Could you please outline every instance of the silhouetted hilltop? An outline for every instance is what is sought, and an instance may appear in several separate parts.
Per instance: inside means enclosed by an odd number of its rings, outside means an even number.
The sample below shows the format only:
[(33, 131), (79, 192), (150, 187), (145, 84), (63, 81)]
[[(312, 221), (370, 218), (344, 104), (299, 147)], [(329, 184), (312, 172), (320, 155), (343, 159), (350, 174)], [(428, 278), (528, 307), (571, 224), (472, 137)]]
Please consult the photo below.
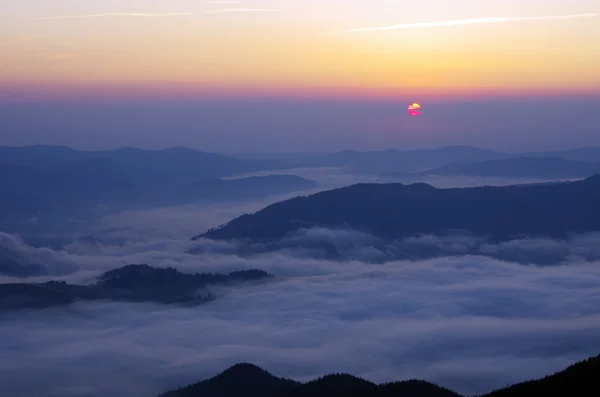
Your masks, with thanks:
[(396, 184), (359, 184), (275, 203), (252, 215), (243, 215), (218, 228), (212, 229), (194, 238), (268, 240), (280, 238), (299, 229), (312, 227), (349, 228), (372, 234), (385, 239), (394, 239), (422, 233), (434, 234), (460, 230), (481, 236), (489, 236), (496, 239), (505, 239), (522, 235), (540, 235), (563, 238), (569, 234), (600, 230), (600, 212), (597, 207), (600, 200), (600, 174), (581, 181), (559, 184), (495, 187), (439, 189), (420, 183), (410, 185)]
[(409, 380), (406, 381), (386, 383), (379, 386), (375, 393), (371, 394), (370, 397), (395, 397), (399, 396), (438, 397), (461, 397), (458, 393), (429, 382), (421, 380)]
[(276, 377), (264, 370), (254, 365), (246, 363), (237, 364), (214, 377), (204, 381), (184, 387), (162, 394), (161, 397), (227, 397), (231, 396), (258, 397), (275, 396), (301, 384), (292, 380)]
[(129, 265), (121, 268), (109, 271), (100, 276), (95, 284), (87, 285), (73, 285), (62, 282), (52, 281), (44, 283), (18, 283), (0, 284), (0, 309), (44, 308), (64, 305), (79, 301), (108, 300), (130, 302), (152, 302), (164, 304), (182, 304), (191, 305), (203, 303), (216, 299), (215, 295), (206, 289), (212, 285), (232, 285), (242, 282), (268, 280), (274, 276), (260, 270), (250, 270), (233, 272), (229, 274), (207, 273), (186, 274), (171, 268), (157, 268), (146, 265)]
[[(341, 397), (460, 397), (459, 394), (434, 384), (420, 380), (411, 380), (399, 382), (376, 384), (348, 374), (337, 374), (327, 375), (306, 383), (276, 377), (264, 370), (251, 364), (237, 364), (215, 377), (198, 383), (161, 394), (160, 397), (328, 397), (332, 396)], [(487, 394), (481, 397), (546, 397), (550, 396), (571, 397), (594, 397), (600, 395), (600, 355), (575, 364), (563, 371), (540, 379), (522, 383)]]
[(281, 394), (277, 397), (303, 397), (307, 396), (316, 397), (343, 396), (369, 396), (376, 391), (378, 387), (375, 383), (347, 374), (330, 374), (304, 384)]

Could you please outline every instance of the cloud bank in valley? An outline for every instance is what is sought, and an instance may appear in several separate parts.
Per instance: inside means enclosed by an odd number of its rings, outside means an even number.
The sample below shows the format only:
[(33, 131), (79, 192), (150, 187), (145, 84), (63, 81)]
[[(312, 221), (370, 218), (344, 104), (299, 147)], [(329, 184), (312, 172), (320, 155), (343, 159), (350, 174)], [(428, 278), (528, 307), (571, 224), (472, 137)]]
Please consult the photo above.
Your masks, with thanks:
[(346, 264), (272, 256), (268, 258), (213, 260), (197, 266), (234, 267), (280, 267), (292, 275), (270, 284), (219, 291), (220, 299), (209, 304), (189, 309), (159, 306), (105, 303), (79, 304), (67, 308), (4, 314), (0, 335), (0, 347), (5, 358), (0, 364), (0, 395), (20, 395), (151, 396), (162, 390), (204, 379), (235, 363), (249, 360), (278, 374), (303, 380), (334, 371), (350, 372), (377, 381), (421, 377), (465, 393), (477, 393), (550, 372), (600, 351), (600, 263), (584, 263), (550, 267), (525, 266), (483, 257), (441, 258), (416, 262), (398, 261), (379, 266), (356, 262)]
[[(189, 240), (190, 236), (242, 214), (263, 208), (265, 201), (234, 206), (186, 207), (124, 212), (106, 217), (97, 227), (103, 230), (72, 241), (60, 249), (36, 248), (17, 236), (0, 234), (1, 252), (21, 261), (46, 264), (57, 275), (27, 279), (38, 282), (52, 278), (79, 283), (91, 282), (101, 272), (131, 263), (170, 266), (186, 272), (224, 272), (258, 267), (279, 277), (267, 285), (217, 289), (218, 300), (195, 308), (119, 303), (81, 303), (62, 308), (1, 314), (0, 339), (0, 396), (82, 396), (151, 397), (162, 391), (210, 377), (238, 361), (253, 362), (280, 376), (305, 380), (331, 372), (349, 372), (378, 382), (414, 378), (426, 379), (466, 394), (480, 393), (515, 382), (547, 374), (600, 351), (600, 234), (577, 235), (568, 240), (525, 238), (497, 244), (470, 235), (421, 236), (388, 244), (357, 231), (317, 229), (301, 231), (268, 247), (259, 245), (242, 256), (239, 243)], [(17, 280), (3, 276), (0, 283)]]

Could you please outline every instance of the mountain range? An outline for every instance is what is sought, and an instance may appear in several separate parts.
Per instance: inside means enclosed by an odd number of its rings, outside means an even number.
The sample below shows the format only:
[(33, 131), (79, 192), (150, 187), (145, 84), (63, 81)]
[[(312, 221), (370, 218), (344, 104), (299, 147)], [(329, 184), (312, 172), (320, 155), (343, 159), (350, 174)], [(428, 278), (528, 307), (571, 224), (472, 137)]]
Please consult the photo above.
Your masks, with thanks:
[[(342, 397), (460, 397), (460, 395), (450, 390), (422, 380), (411, 380), (378, 384), (347, 374), (332, 374), (304, 383), (274, 376), (263, 369), (248, 363), (241, 363), (233, 366), (213, 378), (161, 394), (160, 397), (327, 397), (331, 396)], [(577, 363), (557, 373), (539, 379), (521, 383), (486, 394), (480, 397), (594, 397), (600, 395), (600, 355)]]
[(96, 214), (132, 208), (164, 206), (208, 202), (219, 202), (252, 199), (310, 189), (316, 186), (315, 182), (293, 175), (271, 175), (231, 179), (222, 178), (236, 174), (268, 169), (284, 168), (281, 163), (261, 160), (243, 160), (205, 153), (183, 148), (176, 148), (159, 151), (147, 151), (139, 149), (123, 149), (101, 152), (86, 152), (60, 147), (35, 146), (18, 148), (0, 147), (0, 216), (3, 220), (2, 231), (20, 231), (33, 227), (39, 229), (42, 223), (54, 225), (67, 218), (79, 219), (92, 217)]
[(466, 146), (450, 146), (441, 148), (403, 151), (397, 150), (387, 150), (367, 152), (351, 151), (344, 151), (326, 155), (316, 156), (306, 156), (294, 159), (290, 158), (287, 161), (298, 166), (323, 167), (343, 167), (347, 172), (359, 174), (370, 174), (377, 175), (393, 173), (418, 173), (455, 163), (477, 163), (492, 160), (522, 158), (558, 158), (575, 162), (592, 163), (600, 163), (600, 148), (592, 147), (587, 147), (563, 151), (507, 153)]
[(496, 177), (516, 179), (520, 178), (543, 179), (551, 180), (556, 179), (572, 179), (588, 177), (600, 173), (600, 162), (591, 163), (564, 159), (559, 157), (516, 157), (512, 158), (488, 160), (479, 162), (458, 162), (449, 164), (417, 173), (395, 172), (383, 174), (387, 177), (420, 178), (430, 176), (464, 176), (488, 178)]
[(520, 185), (493, 187), (439, 189), (423, 183), (409, 184), (359, 184), (291, 199), (273, 204), (253, 214), (242, 215), (226, 224), (208, 231), (194, 238), (202, 238), (232, 240), (268, 241), (282, 238), (301, 229), (318, 227), (351, 229), (376, 236), (385, 240), (390, 240), (422, 234), (442, 234), (452, 231), (463, 231), (478, 236), (486, 236), (498, 241), (528, 235), (564, 238), (573, 233), (581, 233), (600, 230), (600, 212), (597, 207), (600, 202), (600, 174), (583, 180), (567, 183)]

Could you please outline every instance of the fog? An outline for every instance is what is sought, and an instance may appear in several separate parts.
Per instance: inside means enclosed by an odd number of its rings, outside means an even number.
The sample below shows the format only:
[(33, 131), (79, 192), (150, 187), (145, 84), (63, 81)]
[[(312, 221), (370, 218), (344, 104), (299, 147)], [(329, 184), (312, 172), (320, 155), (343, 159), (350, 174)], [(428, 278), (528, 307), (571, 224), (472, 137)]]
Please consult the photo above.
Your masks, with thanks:
[[(0, 282), (62, 280), (74, 283), (90, 283), (103, 271), (136, 262), (162, 267), (170, 266), (186, 272), (221, 272), (257, 268), (273, 273), (277, 279), (264, 285), (218, 288), (216, 301), (193, 308), (160, 305), (99, 302), (77, 304), (60, 308), (0, 313), (0, 396), (87, 396), (146, 397), (210, 377), (242, 360), (262, 366), (276, 375), (306, 380), (332, 372), (347, 372), (378, 382), (415, 378), (426, 379), (468, 395), (486, 392), (516, 382), (542, 376), (600, 352), (600, 232), (572, 236), (568, 239), (525, 238), (499, 243), (464, 234), (419, 236), (389, 243), (357, 231), (318, 229), (300, 231), (268, 246), (241, 247), (237, 242), (193, 241), (189, 238), (241, 214), (257, 210), (284, 197), (272, 197), (267, 200), (231, 205), (191, 206), (123, 212), (104, 217), (87, 232), (58, 248), (34, 246), (18, 235), (0, 233), (0, 253), (17, 261), (44, 264), (53, 275), (20, 279), (2, 276)], [(339, 169), (321, 177), (321, 189), (355, 181), (334, 178)], [(461, 185), (450, 179), (439, 179), (440, 184)]]
[(477, 256), (442, 258), (415, 262), (397, 261), (378, 266), (359, 262), (341, 263), (272, 256), (243, 261), (235, 258), (205, 258), (185, 267), (194, 269), (264, 267), (279, 275), (289, 275), (266, 285), (218, 291), (219, 300), (191, 309), (139, 304), (97, 303), (76, 304), (72, 307), (3, 314), (0, 330), (0, 348), (4, 357), (0, 363), (1, 395), (73, 396), (151, 396), (163, 390), (207, 378), (240, 361), (253, 362), (279, 375), (304, 380), (334, 371), (349, 372), (376, 381), (424, 378), (468, 394), (482, 392), (554, 371), (600, 351), (600, 263), (581, 262), (549, 267), (528, 266)]

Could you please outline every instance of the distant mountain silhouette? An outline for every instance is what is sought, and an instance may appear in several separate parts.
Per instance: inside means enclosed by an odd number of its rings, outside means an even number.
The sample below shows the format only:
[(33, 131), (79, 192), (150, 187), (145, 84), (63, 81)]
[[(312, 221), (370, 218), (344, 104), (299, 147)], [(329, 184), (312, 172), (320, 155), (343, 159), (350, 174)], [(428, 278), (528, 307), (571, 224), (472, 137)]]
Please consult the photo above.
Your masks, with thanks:
[[(379, 385), (347, 374), (337, 374), (327, 375), (306, 383), (295, 382), (291, 380), (277, 377), (260, 368), (250, 364), (238, 364), (211, 379), (161, 394), (160, 397), (327, 397), (331, 396), (342, 397), (461, 397), (458, 393), (422, 380), (413, 380), (389, 383)], [(546, 397), (550, 396), (571, 397), (594, 397), (600, 395), (600, 355), (575, 364), (563, 371), (535, 380), (518, 384), (486, 394), (481, 397)]]
[(205, 288), (214, 285), (234, 285), (241, 282), (261, 281), (270, 279), (274, 276), (260, 270), (251, 270), (234, 272), (227, 274), (204, 273), (188, 274), (182, 273), (172, 268), (157, 268), (146, 265), (130, 265), (106, 272), (100, 276), (95, 284), (87, 285), (74, 285), (63, 282), (52, 281), (44, 283), (14, 283), (0, 284), (0, 310), (10, 310), (30, 308), (42, 308), (65, 305), (79, 301), (108, 300), (130, 302), (153, 302), (165, 304), (176, 304), (195, 305), (213, 300), (217, 297)]
[(220, 202), (267, 197), (266, 196), (310, 189), (316, 186), (315, 182), (293, 175), (271, 175), (233, 179), (210, 178), (206, 179), (199, 178), (192, 182), (186, 181), (178, 177), (172, 177), (168, 174), (122, 164), (114, 160), (105, 158), (89, 158), (43, 168), (25, 165), (0, 164), (0, 216), (3, 220), (3, 230), (20, 230), (19, 226), (27, 225), (30, 219), (52, 223), (53, 218), (85, 218), (102, 208), (105, 212), (137, 207), (176, 205), (204, 202)]
[(368, 152), (344, 151), (324, 156), (308, 158), (298, 162), (305, 166), (329, 166), (344, 167), (350, 172), (356, 173), (379, 174), (397, 171), (418, 172), (429, 168), (436, 167), (459, 161), (480, 161), (497, 158), (509, 157), (509, 154), (465, 146), (450, 146), (437, 149), (432, 149), (405, 151), (389, 150)]
[[(519, 157), (515, 158), (487, 160), (483, 162), (464, 162), (454, 163), (424, 171), (418, 174), (420, 176), (437, 175), (448, 176), (462, 175), (466, 176), (489, 177), (522, 178), (556, 179), (567, 178), (584, 178), (600, 173), (600, 162), (596, 163), (589, 163), (578, 161), (568, 160), (558, 157)], [(407, 176), (403, 172), (397, 176)], [(395, 176), (392, 172), (389, 176)]]
[(544, 158), (553, 157), (567, 160), (585, 162), (595, 162), (600, 163), (600, 148), (591, 147), (562, 151), (544, 152), (506, 153), (466, 146), (448, 146), (443, 148), (404, 151), (396, 150), (389, 150), (365, 152), (353, 151), (344, 151), (326, 155), (305, 157), (301, 159), (289, 160), (297, 165), (306, 166), (328, 166), (343, 167), (348, 171), (354, 173), (375, 174), (379, 175), (393, 173), (418, 173), (429, 169), (441, 167), (454, 163), (477, 162), (499, 159), (505, 159), (525, 157), (534, 158), (540, 157)]
[(522, 157), (559, 157), (568, 160), (586, 162), (592, 163), (596, 163), (600, 162), (600, 148), (596, 147), (583, 147), (574, 149), (559, 151), (537, 152), (528, 152), (517, 154), (517, 156)]
[(176, 147), (159, 150), (147, 150), (130, 147), (103, 151), (83, 151), (61, 146), (34, 145), (21, 147), (0, 146), (0, 164), (26, 166), (45, 169), (54, 169), (72, 163), (93, 159), (103, 159), (113, 161), (123, 166), (153, 174), (158, 177), (168, 177), (179, 182), (191, 182), (203, 179), (224, 177), (253, 172), (290, 168), (285, 162), (269, 160), (239, 159), (223, 155), (208, 153), (183, 147)]
[(312, 227), (349, 228), (374, 235), (387, 240), (425, 233), (441, 233), (460, 230), (477, 235), (502, 240), (525, 235), (540, 235), (554, 237), (565, 237), (572, 233), (579, 233), (600, 230), (600, 212), (597, 207), (600, 200), (600, 174), (580, 181), (559, 184), (495, 187), (440, 189), (421, 183), (409, 185), (397, 184), (359, 184), (343, 188), (322, 192), (306, 197), (299, 197), (273, 204), (254, 214), (241, 216), (220, 227), (211, 230), (194, 238), (225, 239), (247, 239), (255, 241), (278, 239), (299, 229)]

